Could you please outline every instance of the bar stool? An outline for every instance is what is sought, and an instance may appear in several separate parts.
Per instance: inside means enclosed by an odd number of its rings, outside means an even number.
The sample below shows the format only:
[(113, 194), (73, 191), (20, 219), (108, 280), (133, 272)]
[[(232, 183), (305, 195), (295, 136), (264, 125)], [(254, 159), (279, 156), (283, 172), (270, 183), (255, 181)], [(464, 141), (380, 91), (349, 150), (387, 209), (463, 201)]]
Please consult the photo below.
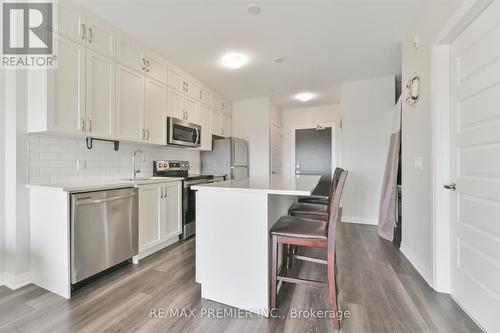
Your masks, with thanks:
[[(325, 221), (327, 221), (329, 214), (329, 200), (326, 201), (326, 204), (314, 197), (302, 197), (298, 199), (306, 200), (306, 198), (311, 198), (309, 202), (297, 202), (292, 205), (289, 209), (289, 215), (294, 216), (310, 219), (315, 219)], [(330, 194), (329, 198), (332, 198), (338, 182), (340, 176), (343, 170), (342, 168), (336, 168), (332, 180), (330, 190)]]
[[(294, 216), (287, 216), (281, 217), (275, 225), (271, 228), (272, 246), (271, 300), (271, 308), (275, 310), (277, 299), (277, 285), (278, 281), (309, 285), (315, 287), (328, 286), (329, 298), (331, 310), (336, 314), (338, 309), (337, 298), (337, 290), (335, 269), (335, 232), (336, 224), (340, 219), (341, 214), (339, 206), (345, 182), (348, 172), (344, 170), (341, 173), (332, 198), (330, 202), (329, 217), (326, 222), (318, 220), (306, 219)], [(287, 266), (284, 262), (278, 274), (278, 248), (280, 244), (291, 246), (298, 245), (308, 247), (324, 248), (327, 249), (327, 260), (299, 255), (286, 253), (287, 258), (302, 260), (327, 265), (328, 278), (327, 282), (312, 280), (301, 279), (294, 277), (287, 276)], [(335, 329), (340, 328), (340, 323), (336, 315), (332, 317), (332, 323)]]
[(331, 180), (332, 182), (328, 196), (315, 195), (298, 197), (297, 202), (304, 203), (308, 203), (324, 205), (329, 205), (329, 201), (331, 197), (332, 196), (336, 186), (335, 182), (337, 182), (340, 175), (343, 169), (338, 167), (335, 170)]

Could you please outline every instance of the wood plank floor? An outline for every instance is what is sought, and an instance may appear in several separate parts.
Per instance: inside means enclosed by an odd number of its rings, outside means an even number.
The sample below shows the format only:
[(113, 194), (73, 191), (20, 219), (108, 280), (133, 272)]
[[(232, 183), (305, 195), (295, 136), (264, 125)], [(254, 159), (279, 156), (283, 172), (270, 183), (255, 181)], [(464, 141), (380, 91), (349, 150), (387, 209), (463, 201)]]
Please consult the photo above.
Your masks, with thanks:
[[(226, 332), (333, 332), (328, 319), (302, 318), (213, 318), (217, 311), (230, 311), (235, 309), (216, 303), (200, 299), (200, 287), (194, 282), (194, 238), (149, 256), (138, 265), (129, 265), (78, 291), (72, 299), (68, 301), (32, 285), (13, 292), (4, 287), (0, 287), (0, 332)], [(342, 332), (448, 332), (459, 333), (482, 332), (471, 319), (460, 309), (448, 295), (435, 292), (429, 287), (408, 262), (391, 244), (378, 238), (375, 227), (341, 223), (338, 228), (337, 245), (340, 294), (340, 308), (351, 312), (350, 318), (342, 321)], [(292, 309), (305, 310), (310, 309), (323, 310), (328, 309), (325, 289), (300, 286), (285, 285), (280, 292), (279, 299), (280, 313), (287, 314)], [(324, 279), (326, 272), (324, 266), (308, 263), (294, 265), (295, 272), (302, 277)], [(180, 317), (150, 318), (150, 309), (195, 309), (195, 318), (187, 318), (189, 311)], [(213, 315), (208, 319), (211, 310)]]

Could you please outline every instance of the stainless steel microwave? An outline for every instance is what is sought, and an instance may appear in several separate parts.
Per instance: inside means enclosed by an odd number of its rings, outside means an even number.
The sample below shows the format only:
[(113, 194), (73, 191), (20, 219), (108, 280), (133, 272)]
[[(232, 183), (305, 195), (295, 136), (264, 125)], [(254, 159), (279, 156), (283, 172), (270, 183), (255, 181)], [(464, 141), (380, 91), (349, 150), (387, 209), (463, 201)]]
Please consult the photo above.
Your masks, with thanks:
[(167, 144), (170, 145), (190, 147), (200, 147), (201, 137), (201, 126), (186, 121), (171, 117), (167, 117)]

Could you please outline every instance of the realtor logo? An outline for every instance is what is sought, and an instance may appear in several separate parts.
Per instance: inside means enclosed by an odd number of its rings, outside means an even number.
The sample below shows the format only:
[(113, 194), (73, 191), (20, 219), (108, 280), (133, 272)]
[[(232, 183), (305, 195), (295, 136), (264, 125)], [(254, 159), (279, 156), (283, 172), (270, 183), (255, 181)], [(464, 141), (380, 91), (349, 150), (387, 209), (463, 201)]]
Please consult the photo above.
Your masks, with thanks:
[(53, 68), (55, 58), (54, 51), (53, 30), (53, 2), (31, 2), (27, 3), (15, 2), (4, 2), (2, 5), (2, 67), (32, 67)]

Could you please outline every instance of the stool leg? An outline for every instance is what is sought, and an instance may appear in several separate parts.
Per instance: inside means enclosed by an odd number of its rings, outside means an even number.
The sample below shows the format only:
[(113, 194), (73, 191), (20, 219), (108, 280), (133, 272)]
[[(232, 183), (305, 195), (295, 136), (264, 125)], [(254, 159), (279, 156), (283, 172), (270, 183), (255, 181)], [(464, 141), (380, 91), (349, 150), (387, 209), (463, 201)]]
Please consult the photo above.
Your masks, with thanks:
[(272, 263), (271, 284), (271, 309), (276, 309), (277, 297), (277, 267), (278, 263), (277, 259), (278, 255), (278, 245), (277, 236), (272, 236)]
[[(338, 309), (337, 298), (337, 292), (335, 272), (335, 254), (329, 250), (327, 256), (328, 285), (329, 299), (331, 311), (336, 313)], [(340, 329), (340, 324), (336, 315), (332, 319), (332, 324), (335, 329)]]

